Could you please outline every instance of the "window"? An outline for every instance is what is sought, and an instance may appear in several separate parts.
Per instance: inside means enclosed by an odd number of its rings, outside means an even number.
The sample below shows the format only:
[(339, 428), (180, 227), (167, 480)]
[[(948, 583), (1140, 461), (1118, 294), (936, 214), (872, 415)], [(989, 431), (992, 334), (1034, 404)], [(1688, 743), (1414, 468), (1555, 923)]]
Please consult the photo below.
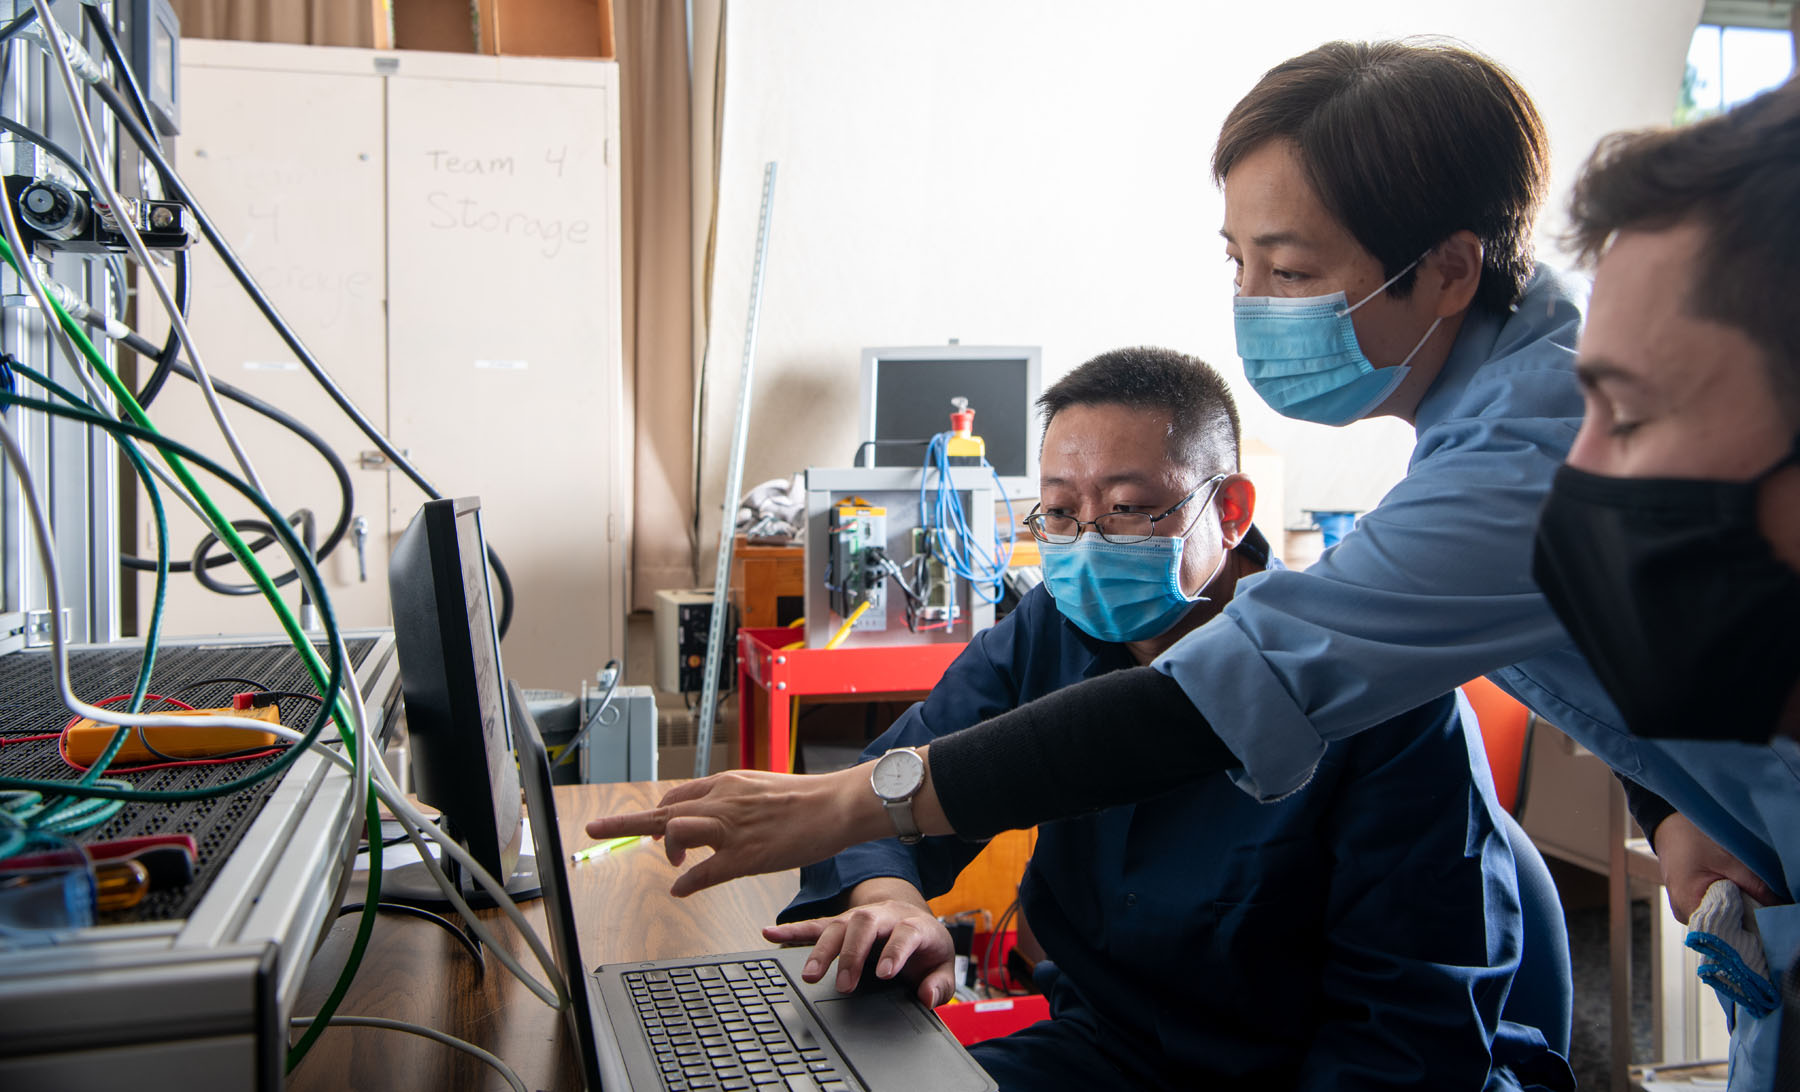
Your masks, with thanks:
[(1690, 44), (1680, 99), (1675, 118), (1678, 125), (1717, 114), (1789, 79), (1795, 68), (1794, 33), (1787, 27), (1790, 5), (1753, 0), (1749, 3), (1709, 0)]

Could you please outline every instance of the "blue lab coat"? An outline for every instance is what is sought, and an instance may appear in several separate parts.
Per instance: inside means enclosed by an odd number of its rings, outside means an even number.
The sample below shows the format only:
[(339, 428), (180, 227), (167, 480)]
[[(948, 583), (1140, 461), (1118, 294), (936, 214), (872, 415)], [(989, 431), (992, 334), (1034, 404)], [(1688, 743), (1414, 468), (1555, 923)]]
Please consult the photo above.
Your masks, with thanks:
[[(1274, 799), (1304, 784), (1330, 743), (1483, 673), (1622, 774), (1660, 796), (1787, 898), (1800, 903), (1800, 743), (1759, 745), (1637, 739), (1538, 590), (1530, 571), (1538, 512), (1582, 422), (1583, 400), (1572, 370), (1586, 289), (1584, 283), (1540, 265), (1519, 304), (1509, 315), (1470, 312), (1440, 373), (1414, 413), (1417, 441), (1404, 479), (1306, 572), (1275, 571), (1245, 579), (1219, 617), (1180, 640), (1155, 665), (1173, 678), (1243, 764), (1237, 783), (1260, 799)], [(1779, 1014), (1755, 1020), (1726, 1005), (1733, 1029), (1731, 1092), (1771, 1090)], [(1800, 904), (1769, 907), (1757, 913), (1770, 967), (1788, 967), (1800, 957)]]
[[(1498, 1019), (1517, 964), (1522, 928), (1514, 862), (1501, 830), (1484, 755), (1447, 696), (1326, 749), (1308, 786), (1276, 803), (1257, 803), (1221, 775), (1146, 802), (1043, 825), (1021, 889), (1022, 910), (1059, 974), (1050, 991), (1055, 1026), (1066, 1025), (1075, 1044), (1052, 1035), (1031, 1050), (976, 1055), (1019, 1087), (1481, 1089), (1492, 1061), (1567, 1073), (1537, 1032)], [(864, 753), (922, 744), (1082, 679), (1134, 664), (1124, 646), (1099, 642), (1065, 621), (1042, 586), (997, 625), (975, 636), (925, 702), (912, 707)], [(909, 849), (893, 839), (858, 846), (802, 871), (802, 888), (782, 920), (833, 913), (843, 892), (872, 876), (901, 876), (931, 896), (943, 893), (981, 847), (955, 838), (933, 838)]]

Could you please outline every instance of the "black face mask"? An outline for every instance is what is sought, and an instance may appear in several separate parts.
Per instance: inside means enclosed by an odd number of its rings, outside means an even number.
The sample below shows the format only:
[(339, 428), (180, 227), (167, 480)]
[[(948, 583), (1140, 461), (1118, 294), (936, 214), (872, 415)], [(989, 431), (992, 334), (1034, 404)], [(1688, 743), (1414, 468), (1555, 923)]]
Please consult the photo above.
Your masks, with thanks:
[(1757, 492), (1763, 480), (1788, 463), (1800, 463), (1799, 438), (1790, 454), (1749, 482), (1601, 477), (1564, 466), (1558, 471), (1538, 525), (1533, 566), (1534, 579), (1636, 734), (1647, 737), (1766, 743), (1800, 678), (1800, 574), (1774, 555), (1757, 522)]

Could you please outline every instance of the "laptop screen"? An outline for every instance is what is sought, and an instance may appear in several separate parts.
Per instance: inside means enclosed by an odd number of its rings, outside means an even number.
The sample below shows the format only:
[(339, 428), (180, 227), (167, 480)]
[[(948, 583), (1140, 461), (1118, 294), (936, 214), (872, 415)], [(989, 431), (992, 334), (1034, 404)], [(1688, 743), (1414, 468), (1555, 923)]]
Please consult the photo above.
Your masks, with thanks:
[(552, 949), (569, 1001), (564, 1015), (574, 1039), (589, 1092), (601, 1092), (602, 1087), (588, 975), (581, 958), (563, 848), (554, 805), (550, 761), (526, 699), (516, 683), (509, 681), (508, 707), (518, 759)]

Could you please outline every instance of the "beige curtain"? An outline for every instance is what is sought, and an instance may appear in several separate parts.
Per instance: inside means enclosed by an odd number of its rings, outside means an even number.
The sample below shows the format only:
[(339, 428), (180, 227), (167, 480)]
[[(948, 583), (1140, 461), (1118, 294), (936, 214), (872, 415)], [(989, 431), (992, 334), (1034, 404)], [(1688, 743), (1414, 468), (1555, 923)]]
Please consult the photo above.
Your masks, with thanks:
[(171, 0), (186, 37), (354, 47), (376, 47), (376, 26), (386, 27), (381, 0), (194, 0)]
[(631, 592), (632, 609), (650, 609), (657, 589), (694, 587), (692, 403), (694, 388), (692, 253), (692, 153), (687, 5), (666, 0), (615, 0), (614, 15), (620, 65), (623, 182), (623, 343), (629, 403), (635, 410)]

